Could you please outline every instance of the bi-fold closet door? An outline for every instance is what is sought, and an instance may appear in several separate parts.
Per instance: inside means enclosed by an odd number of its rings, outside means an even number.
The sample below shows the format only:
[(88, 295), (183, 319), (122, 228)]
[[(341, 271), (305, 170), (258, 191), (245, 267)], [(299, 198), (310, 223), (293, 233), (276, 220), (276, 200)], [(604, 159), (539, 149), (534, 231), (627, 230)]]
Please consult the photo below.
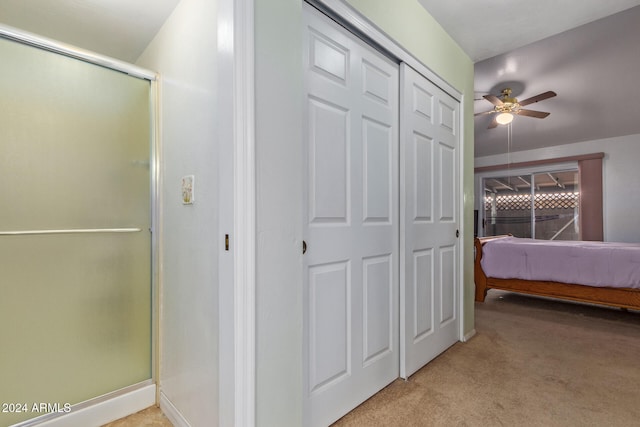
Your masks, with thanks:
[[(400, 237), (412, 233), (436, 233), (439, 220), (455, 225), (457, 221), (456, 194), (457, 150), (435, 133), (443, 121), (451, 129), (457, 129), (457, 109), (455, 99), (444, 107), (438, 99), (442, 92), (410, 68), (382, 54), (310, 6), (304, 5), (305, 74), (307, 87), (305, 158), (306, 181), (304, 278), (304, 380), (305, 426), (322, 426), (332, 423), (401, 375), (408, 376), (457, 340), (456, 279), (454, 270), (457, 258), (457, 247), (453, 230), (453, 241)], [(454, 337), (437, 339), (442, 319), (454, 328)], [(452, 178), (445, 184), (436, 182), (436, 173)], [(432, 130), (425, 129), (423, 121), (431, 123)], [(409, 88), (401, 91), (401, 80)]]

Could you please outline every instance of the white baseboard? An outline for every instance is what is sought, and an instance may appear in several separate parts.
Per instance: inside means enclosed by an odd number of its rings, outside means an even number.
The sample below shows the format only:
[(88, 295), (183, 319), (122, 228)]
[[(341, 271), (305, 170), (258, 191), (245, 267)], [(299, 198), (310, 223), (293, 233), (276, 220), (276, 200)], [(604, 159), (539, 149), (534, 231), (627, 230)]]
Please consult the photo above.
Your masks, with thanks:
[(160, 395), (160, 407), (162, 411), (175, 427), (191, 427), (187, 421), (173, 404), (161, 390)]
[(465, 334), (462, 341), (464, 342), (468, 342), (476, 333), (476, 331), (477, 330), (473, 329), (466, 334)]
[(70, 413), (34, 424), (40, 427), (89, 427), (93, 426), (97, 427), (140, 411), (149, 407), (155, 405), (156, 384), (150, 384), (140, 388), (82, 408), (76, 411), (72, 410)]

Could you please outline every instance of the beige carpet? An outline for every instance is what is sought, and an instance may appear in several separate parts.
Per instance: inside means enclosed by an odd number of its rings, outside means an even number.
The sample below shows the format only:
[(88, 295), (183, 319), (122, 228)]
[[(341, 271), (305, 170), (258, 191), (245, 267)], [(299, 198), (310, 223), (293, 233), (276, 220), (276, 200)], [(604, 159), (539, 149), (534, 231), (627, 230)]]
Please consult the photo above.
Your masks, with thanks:
[(337, 422), (334, 427), (363, 426), (577, 426), (640, 426), (640, 313), (548, 300), (490, 290), (486, 303), (476, 303), (476, 335), (468, 343), (458, 343), (415, 374), (407, 381), (397, 380)]
[(106, 424), (101, 427), (173, 427), (171, 423), (158, 407), (153, 406), (151, 407), (122, 419)]

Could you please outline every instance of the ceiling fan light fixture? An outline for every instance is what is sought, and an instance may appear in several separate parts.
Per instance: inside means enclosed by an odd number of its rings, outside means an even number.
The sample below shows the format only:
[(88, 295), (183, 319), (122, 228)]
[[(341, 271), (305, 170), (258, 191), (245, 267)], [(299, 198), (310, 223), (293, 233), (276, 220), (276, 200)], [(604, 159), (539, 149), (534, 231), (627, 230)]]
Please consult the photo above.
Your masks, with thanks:
[(514, 118), (512, 114), (507, 112), (503, 112), (503, 113), (497, 115), (495, 119), (497, 123), (502, 125), (506, 125), (512, 122)]

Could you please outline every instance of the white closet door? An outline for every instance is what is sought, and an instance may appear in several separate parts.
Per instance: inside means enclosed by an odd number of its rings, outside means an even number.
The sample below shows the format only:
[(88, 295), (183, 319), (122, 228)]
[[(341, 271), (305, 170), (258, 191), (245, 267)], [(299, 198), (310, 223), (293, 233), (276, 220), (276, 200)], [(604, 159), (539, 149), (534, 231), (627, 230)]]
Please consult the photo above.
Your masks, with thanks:
[(400, 375), (405, 379), (456, 342), (459, 336), (458, 289), (458, 220), (459, 134), (458, 136), (459, 103), (403, 62), (401, 66), (401, 175), (402, 219), (401, 242), (402, 250), (401, 271), (401, 360)]
[(398, 331), (399, 259), (398, 104), (399, 86), (397, 65), (312, 8), (305, 6), (305, 69), (307, 88), (306, 189), (307, 197), (304, 239), (308, 247), (304, 256), (305, 414), (305, 426), (326, 426), (339, 418), (398, 377), (399, 369)]

